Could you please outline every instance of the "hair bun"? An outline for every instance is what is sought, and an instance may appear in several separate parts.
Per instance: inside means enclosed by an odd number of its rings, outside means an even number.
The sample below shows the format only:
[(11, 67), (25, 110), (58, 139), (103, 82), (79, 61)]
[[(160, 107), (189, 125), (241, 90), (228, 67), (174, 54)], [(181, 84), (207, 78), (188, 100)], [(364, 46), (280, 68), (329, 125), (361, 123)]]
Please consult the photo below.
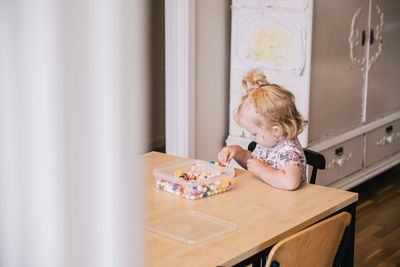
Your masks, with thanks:
[(247, 92), (251, 91), (253, 89), (259, 88), (261, 87), (269, 84), (264, 73), (259, 69), (255, 69), (251, 71), (243, 78), (242, 83)]

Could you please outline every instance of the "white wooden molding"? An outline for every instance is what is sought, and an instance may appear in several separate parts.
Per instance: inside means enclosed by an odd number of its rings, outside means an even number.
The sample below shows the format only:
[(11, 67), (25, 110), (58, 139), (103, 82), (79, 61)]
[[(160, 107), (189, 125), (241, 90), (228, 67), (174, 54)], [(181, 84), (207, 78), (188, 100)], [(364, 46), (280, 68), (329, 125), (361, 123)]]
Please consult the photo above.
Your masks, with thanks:
[(362, 125), (358, 127), (343, 133), (326, 139), (320, 142), (317, 142), (308, 147), (309, 148), (316, 151), (321, 151), (338, 144), (370, 131), (383, 126), (384, 125), (400, 119), (400, 111), (396, 111), (381, 118), (373, 121), (367, 124)]
[(166, 85), (166, 153), (180, 156), (193, 158), (195, 145), (195, 131), (194, 127), (195, 123), (195, 60), (195, 4), (194, 0), (165, 0), (165, 23)]

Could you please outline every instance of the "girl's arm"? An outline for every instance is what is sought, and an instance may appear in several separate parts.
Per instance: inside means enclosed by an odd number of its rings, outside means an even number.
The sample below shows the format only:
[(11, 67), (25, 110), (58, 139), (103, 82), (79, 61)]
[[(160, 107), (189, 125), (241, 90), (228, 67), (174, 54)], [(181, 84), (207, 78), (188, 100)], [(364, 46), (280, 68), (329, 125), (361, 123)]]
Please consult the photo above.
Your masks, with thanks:
[(283, 170), (278, 170), (268, 165), (264, 164), (261, 160), (255, 159), (248, 159), (247, 164), (248, 170), (257, 176), (265, 182), (276, 188), (286, 190), (293, 190), (297, 189), (300, 185), (301, 175), (301, 168), (295, 164), (287, 165)]
[(229, 163), (232, 159), (236, 159), (235, 160), (239, 165), (245, 169), (247, 169), (247, 162), (251, 157), (251, 151), (247, 150), (245, 150), (239, 146), (235, 145), (231, 146), (229, 146), (222, 148), (220, 152), (218, 154), (218, 160), (223, 164)]

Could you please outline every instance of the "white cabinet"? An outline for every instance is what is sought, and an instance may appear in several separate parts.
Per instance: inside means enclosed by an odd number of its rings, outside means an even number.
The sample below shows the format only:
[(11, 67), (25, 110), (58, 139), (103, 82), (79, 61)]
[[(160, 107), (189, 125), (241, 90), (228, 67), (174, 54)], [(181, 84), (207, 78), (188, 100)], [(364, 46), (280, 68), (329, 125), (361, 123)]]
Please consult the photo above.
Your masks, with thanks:
[[(302, 73), (296, 76), (278, 72), (267, 76), (272, 77), (273, 81), (284, 86), (295, 94), (297, 106), (309, 121), (308, 130), (302, 136), (302, 144), (325, 155), (328, 169), (318, 172), (317, 183), (343, 189), (348, 189), (395, 165), (400, 163), (400, 137), (399, 130), (400, 124), (400, 31), (400, 0), (340, 0), (336, 1), (324, 0), (313, 1), (309, 0), (304, 10), (279, 9), (280, 14), (303, 13), (307, 22), (306, 62)], [(240, 131), (231, 118), (243, 92), (234, 85), (239, 82), (243, 72), (231, 68), (231, 86), (230, 97), (231, 101), (230, 128), (227, 144), (239, 144), (245, 147), (249, 140), (244, 132)], [(265, 9), (265, 17), (269, 16), (270, 9)]]
[[(400, 49), (400, 2), (396, 0), (371, 0), (343, 1), (342, 5), (335, 1), (325, 1), (314, 1), (310, 86), (310, 113), (309, 146), (322, 152), (327, 158), (327, 170), (321, 172), (321, 180), (316, 182), (342, 188), (349, 188), (374, 175), (400, 162), (400, 148), (397, 139), (398, 126), (396, 121), (399, 117), (400, 103), (400, 53), (396, 50)], [(332, 156), (329, 150), (335, 147), (347, 147), (349, 142), (354, 144), (346, 150), (353, 158), (341, 164), (329, 165), (329, 160)], [(349, 140), (358, 140), (357, 145)], [(355, 160), (354, 155), (363, 155)], [(344, 170), (358, 170), (348, 173)]]
[[(362, 121), (363, 97), (365, 82), (363, 69), (366, 63), (367, 51), (365, 41), (362, 45), (362, 32), (368, 28), (368, 17), (369, 1), (361, 0), (353, 1), (343, 0), (335, 1), (319, 0), (314, 2), (312, 37), (310, 88), (309, 140), (309, 144), (327, 136), (335, 134), (360, 125)], [(355, 43), (351, 49), (349, 41), (350, 31), (353, 31)]]
[(400, 108), (400, 86), (399, 82), (400, 54), (398, 50), (400, 46), (400, 4), (399, 0), (368, 1), (364, 0), (350, 1), (324, 1), (314, 1), (310, 88), (309, 142), (312, 143), (329, 136), (337, 134), (359, 126), (366, 122), (371, 122), (395, 110)]
[(399, 109), (400, 105), (400, 77), (400, 19), (400, 1), (396, 0), (385, 0), (379, 1), (373, 0), (371, 3), (371, 25), (369, 29), (370, 35), (369, 59), (368, 86), (366, 108), (366, 121), (370, 122), (384, 115)]

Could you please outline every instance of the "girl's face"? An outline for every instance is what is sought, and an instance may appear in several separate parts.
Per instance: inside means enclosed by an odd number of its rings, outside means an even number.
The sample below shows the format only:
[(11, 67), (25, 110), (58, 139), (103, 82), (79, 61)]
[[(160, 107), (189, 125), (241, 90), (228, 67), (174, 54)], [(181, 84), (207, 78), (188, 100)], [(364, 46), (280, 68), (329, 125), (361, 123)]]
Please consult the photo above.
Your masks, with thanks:
[(256, 112), (254, 106), (248, 105), (244, 107), (240, 122), (241, 126), (246, 129), (249, 133), (251, 138), (256, 142), (261, 145), (265, 147), (273, 147), (279, 142), (281, 134), (280, 127), (276, 126), (262, 128), (254, 123), (255, 119)]
[(251, 139), (252, 139), (259, 144), (265, 147), (271, 147), (275, 146), (278, 142), (277, 133), (273, 130), (275, 129), (268, 130), (260, 127), (253, 123), (251, 120), (243, 119), (241, 122), (242, 126), (249, 132)]

